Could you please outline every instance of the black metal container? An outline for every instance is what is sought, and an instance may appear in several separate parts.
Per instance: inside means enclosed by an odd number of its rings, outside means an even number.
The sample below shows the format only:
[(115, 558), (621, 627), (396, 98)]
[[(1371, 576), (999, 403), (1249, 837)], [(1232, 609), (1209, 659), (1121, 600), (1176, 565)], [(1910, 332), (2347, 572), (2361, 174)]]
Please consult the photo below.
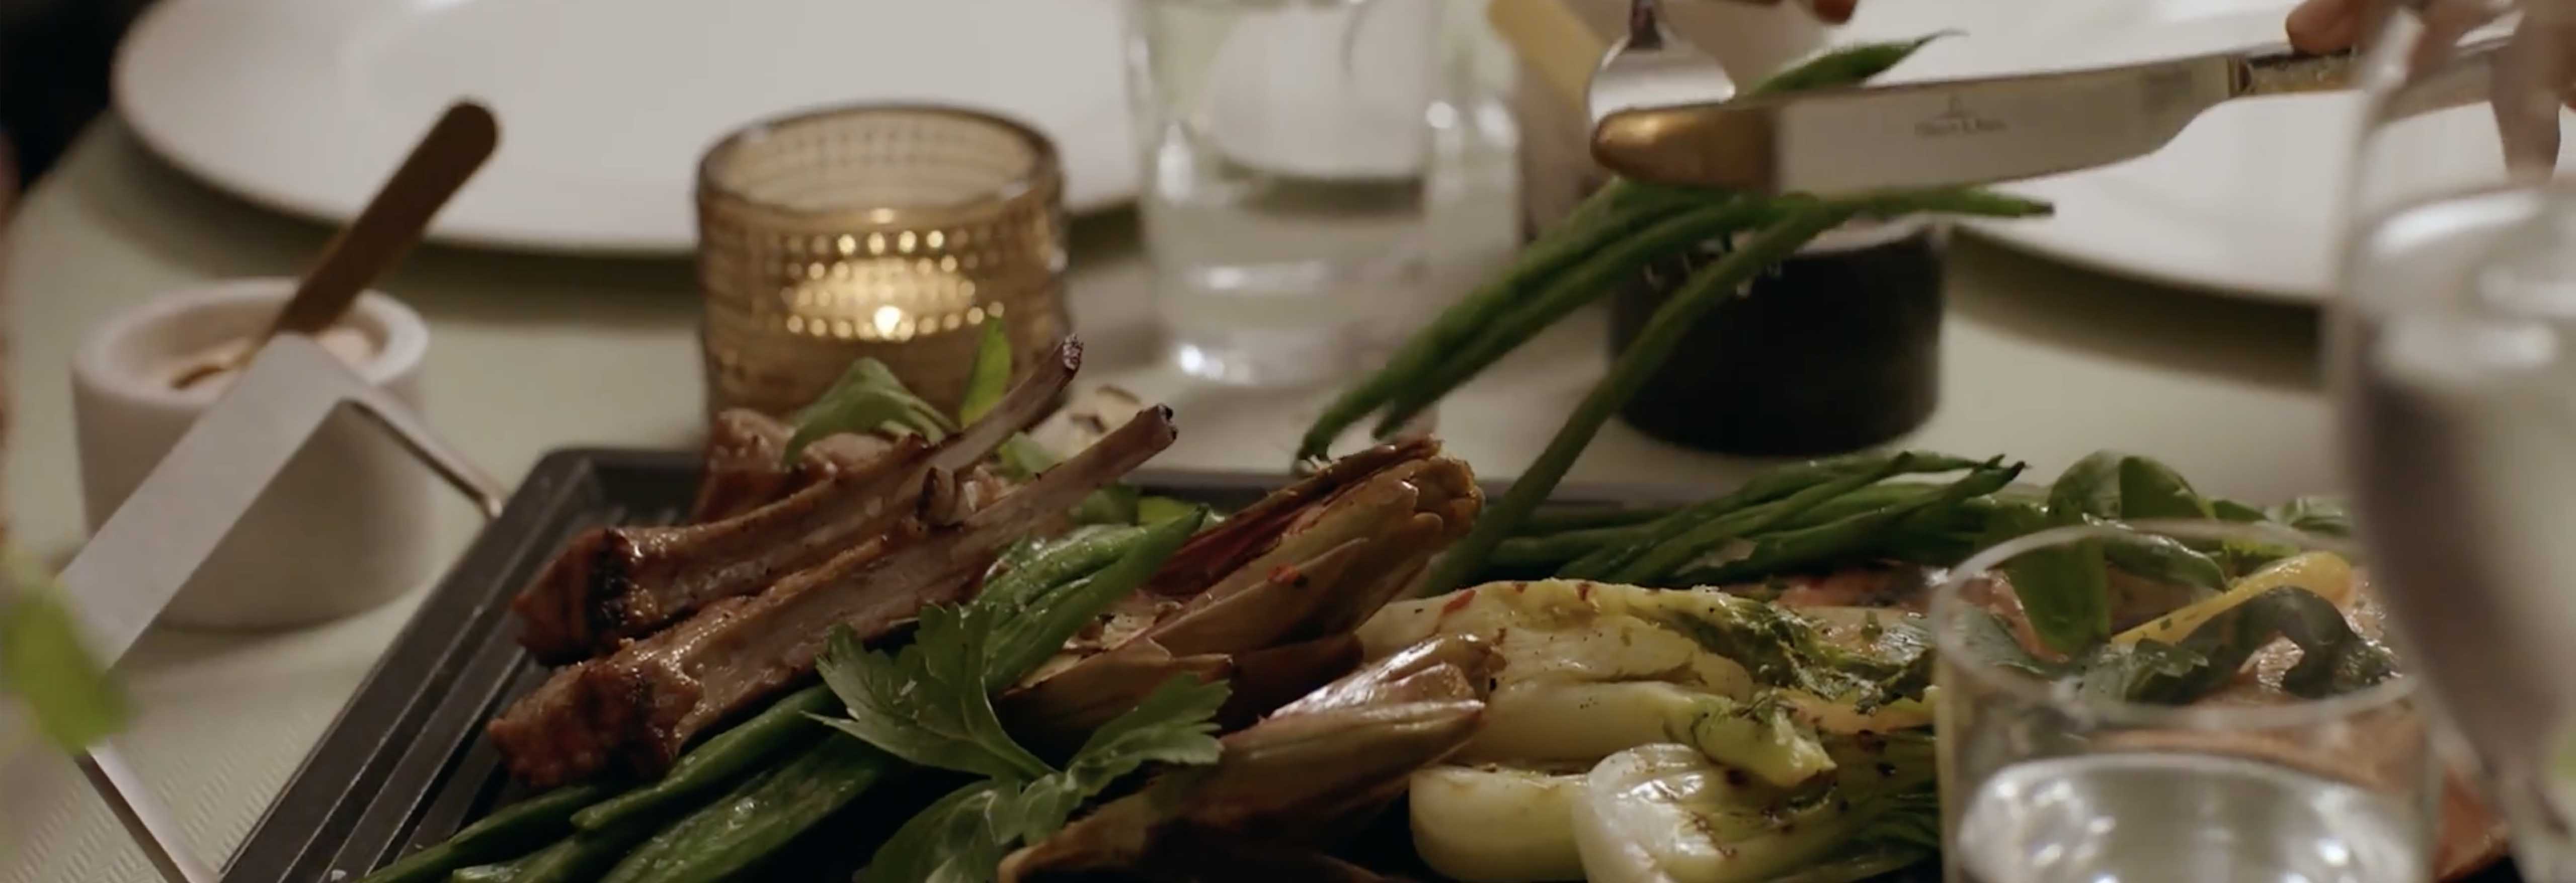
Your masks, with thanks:
[[(1938, 403), (1940, 326), (1943, 312), (1944, 230), (1925, 219), (1902, 219), (1844, 228), (1828, 234), (1698, 321), (1678, 349), (1623, 409), (1622, 418), (1648, 434), (1680, 445), (1728, 454), (1771, 456), (1828, 454), (1862, 449), (1900, 436), (1925, 422)], [(1611, 351), (1622, 352), (1690, 273), (1719, 256), (1713, 248), (1655, 263), (1640, 281), (1614, 296)]]

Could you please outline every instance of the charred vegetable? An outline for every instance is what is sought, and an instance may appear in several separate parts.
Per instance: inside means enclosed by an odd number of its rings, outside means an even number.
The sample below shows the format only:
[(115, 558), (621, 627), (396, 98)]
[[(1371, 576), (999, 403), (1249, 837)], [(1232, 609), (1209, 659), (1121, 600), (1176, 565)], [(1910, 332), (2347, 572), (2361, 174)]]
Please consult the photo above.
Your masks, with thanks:
[(1402, 793), (1411, 773), (1456, 751), (1474, 733), (1496, 657), (1482, 640), (1452, 635), (1407, 648), (1285, 707), (1251, 728), (1223, 737), (1223, 752), (1213, 765), (1164, 773), (1138, 793), (1118, 800), (1011, 856), (1002, 864), (1002, 879), (1013, 883), (1112, 871), (1189, 873), (1195, 860), (1206, 858), (1205, 841), (1237, 842), (1290, 855), (1328, 842), (1358, 819)]

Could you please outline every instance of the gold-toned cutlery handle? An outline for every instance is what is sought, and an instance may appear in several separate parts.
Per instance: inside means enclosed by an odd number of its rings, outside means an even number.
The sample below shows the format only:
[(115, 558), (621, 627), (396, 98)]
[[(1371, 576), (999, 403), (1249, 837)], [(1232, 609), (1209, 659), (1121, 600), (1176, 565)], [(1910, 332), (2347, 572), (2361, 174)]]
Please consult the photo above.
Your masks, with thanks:
[(2237, 95), (2248, 97), (2342, 90), (2352, 87), (2355, 56), (2350, 50), (2320, 55), (2282, 50), (2249, 55), (2241, 65)]
[(269, 330), (269, 337), (281, 332), (319, 333), (343, 315), (356, 296), (421, 240), (430, 220), (492, 154), (498, 143), (497, 121), (489, 110), (469, 100), (451, 105), (361, 212), (328, 243), (318, 263), (308, 272)]

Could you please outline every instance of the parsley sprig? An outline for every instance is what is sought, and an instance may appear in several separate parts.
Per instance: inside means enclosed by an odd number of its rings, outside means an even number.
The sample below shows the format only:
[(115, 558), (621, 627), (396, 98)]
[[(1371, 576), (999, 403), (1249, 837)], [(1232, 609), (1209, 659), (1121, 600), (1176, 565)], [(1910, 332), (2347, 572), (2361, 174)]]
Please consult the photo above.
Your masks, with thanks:
[(823, 719), (826, 724), (912, 763), (977, 777), (916, 815), (879, 849), (860, 880), (978, 883), (992, 880), (1002, 856), (1015, 846), (1058, 831), (1082, 803), (1148, 763), (1199, 765), (1213, 763), (1221, 753), (1212, 719), (1229, 694), (1226, 685), (1180, 676), (1159, 686), (1134, 708), (1099, 728), (1060, 769), (1011, 739), (994, 711), (990, 696), (1026, 675), (1107, 606), (1135, 590), (1198, 529), (1205, 513), (1195, 512), (1147, 528), (1128, 551), (1098, 572), (1029, 598), (984, 597), (962, 606), (925, 608), (913, 643), (894, 654), (864, 649), (847, 631), (836, 632), (818, 666), (826, 683), (849, 708), (845, 717)]

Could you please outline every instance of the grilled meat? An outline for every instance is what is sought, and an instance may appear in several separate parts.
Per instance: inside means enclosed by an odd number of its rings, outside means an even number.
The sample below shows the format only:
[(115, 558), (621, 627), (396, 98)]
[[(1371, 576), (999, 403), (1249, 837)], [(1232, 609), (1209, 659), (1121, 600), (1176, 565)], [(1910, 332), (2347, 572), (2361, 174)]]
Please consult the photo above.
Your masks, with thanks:
[(647, 775), (666, 769), (693, 736), (774, 694), (809, 673), (831, 627), (848, 626), (864, 639), (878, 636), (915, 615), (923, 605), (964, 599), (1003, 548), (1168, 446), (1174, 437), (1168, 409), (1152, 409), (1081, 454), (951, 526), (934, 527), (913, 519), (751, 598), (727, 599), (660, 633), (622, 645), (615, 653), (568, 667), (494, 720), (486, 729), (519, 779), (542, 788), (578, 779), (615, 763)]
[(683, 523), (696, 524), (731, 518), (772, 503), (839, 472), (862, 468), (894, 453), (895, 439), (864, 433), (839, 433), (810, 443), (793, 464), (784, 462), (784, 451), (794, 429), (782, 421), (749, 409), (729, 409), (715, 416), (702, 459), (703, 473), (695, 501)]
[[(621, 640), (646, 634), (715, 601), (758, 593), (787, 575), (816, 565), (895, 528), (900, 519), (921, 516), (934, 525), (952, 523), (980, 500), (973, 474), (977, 465), (1013, 433), (1037, 421), (1069, 382), (1080, 361), (1080, 347), (1068, 340), (984, 418), (935, 448), (914, 435), (892, 440), (884, 453), (862, 463), (836, 468), (783, 498), (724, 520), (683, 526), (600, 528), (578, 537), (512, 603), (524, 626), (520, 641), (540, 660), (555, 665), (607, 652)], [(731, 455), (757, 456), (766, 444), (760, 436), (727, 439), (744, 444)], [(710, 505), (704, 489), (699, 504)]]

